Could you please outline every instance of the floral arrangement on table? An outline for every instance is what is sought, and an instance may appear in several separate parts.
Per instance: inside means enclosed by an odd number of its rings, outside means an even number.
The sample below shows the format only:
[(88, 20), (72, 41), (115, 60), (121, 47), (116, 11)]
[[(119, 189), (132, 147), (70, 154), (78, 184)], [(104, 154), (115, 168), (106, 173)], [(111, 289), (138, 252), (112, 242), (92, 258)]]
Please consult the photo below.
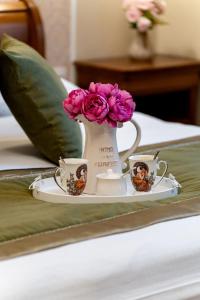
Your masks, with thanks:
[(63, 107), (66, 114), (72, 119), (76, 119), (79, 114), (83, 115), (88, 121), (92, 122), (96, 122), (99, 124), (107, 124), (112, 127), (117, 127), (117, 122), (125, 122), (131, 119), (136, 106), (130, 93), (124, 90), (120, 90), (117, 84), (113, 84), (107, 83), (106, 84), (100, 83), (96, 83), (92, 82), (87, 90), (83, 89), (77, 89), (70, 92), (68, 96), (63, 102)]
[(124, 7), (126, 17), (129, 22), (130, 23), (132, 28), (136, 29), (141, 32), (146, 32), (147, 30), (152, 29), (154, 25), (160, 24), (164, 24), (165, 22), (160, 19), (160, 15), (161, 15), (165, 12), (166, 8), (166, 2), (163, 0), (123, 0), (123, 9)]

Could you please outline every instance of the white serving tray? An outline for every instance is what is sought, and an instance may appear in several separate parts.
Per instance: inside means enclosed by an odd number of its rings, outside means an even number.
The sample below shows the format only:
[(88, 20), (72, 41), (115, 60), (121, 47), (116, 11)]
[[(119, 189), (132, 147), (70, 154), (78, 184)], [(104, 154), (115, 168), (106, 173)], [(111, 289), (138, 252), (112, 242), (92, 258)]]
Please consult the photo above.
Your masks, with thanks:
[[(44, 179), (36, 178), (34, 182), (31, 184), (30, 188), (32, 191), (34, 198), (48, 202), (55, 203), (66, 203), (77, 204), (112, 203), (124, 203), (133, 202), (161, 200), (162, 199), (176, 196), (180, 191), (181, 186), (180, 185), (171, 173), (168, 178), (164, 177), (161, 183), (156, 187), (149, 192), (136, 192), (133, 187), (131, 183), (129, 175), (126, 176), (127, 186), (127, 194), (120, 196), (103, 196), (83, 194), (79, 196), (72, 196), (65, 193), (57, 186), (53, 178), (54, 177)], [(160, 178), (158, 175), (155, 182), (156, 183)]]

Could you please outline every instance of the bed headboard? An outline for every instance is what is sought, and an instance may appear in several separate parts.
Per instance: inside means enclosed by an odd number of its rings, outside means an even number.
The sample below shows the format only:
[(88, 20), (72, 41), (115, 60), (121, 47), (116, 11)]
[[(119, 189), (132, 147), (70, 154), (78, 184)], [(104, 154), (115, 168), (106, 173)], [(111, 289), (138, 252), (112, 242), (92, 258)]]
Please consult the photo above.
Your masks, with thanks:
[(44, 33), (42, 23), (38, 8), (32, 0), (9, 0), (1, 1), (0, 2), (0, 39), (3, 33), (7, 33), (16, 38), (28, 44), (38, 51), (42, 56), (45, 56)]

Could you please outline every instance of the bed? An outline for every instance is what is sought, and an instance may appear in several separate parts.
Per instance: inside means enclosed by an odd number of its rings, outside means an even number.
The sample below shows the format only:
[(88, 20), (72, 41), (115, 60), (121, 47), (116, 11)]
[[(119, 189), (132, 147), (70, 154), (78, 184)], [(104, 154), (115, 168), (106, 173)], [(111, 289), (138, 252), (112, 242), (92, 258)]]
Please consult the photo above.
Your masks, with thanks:
[[(92, 239), (39, 251), (34, 253), (0, 261), (0, 299), (7, 300), (47, 299), (52, 300), (66, 299), (73, 300), (101, 300), (142, 299), (155, 300), (168, 299), (172, 300), (187, 299), (200, 299), (200, 237), (199, 233), (200, 217), (198, 213), (194, 216), (163, 222), (136, 230)], [(0, 105), (3, 114), (0, 118), (0, 170), (10, 170), (36, 168), (50, 168), (55, 166), (42, 157), (33, 146), (24, 132), (12, 115), (1, 98)], [(134, 118), (141, 127), (142, 133), (141, 146), (181, 139), (200, 135), (200, 128), (196, 126), (166, 122), (135, 111)], [(131, 129), (127, 123), (123, 129), (119, 129), (118, 138), (119, 150), (122, 151), (128, 148), (130, 144), (126, 137)], [(68, 92), (76, 87), (70, 81), (62, 80)], [(84, 128), (81, 128), (83, 137), (84, 139)], [(19, 9), (12, 13), (17, 14)]]

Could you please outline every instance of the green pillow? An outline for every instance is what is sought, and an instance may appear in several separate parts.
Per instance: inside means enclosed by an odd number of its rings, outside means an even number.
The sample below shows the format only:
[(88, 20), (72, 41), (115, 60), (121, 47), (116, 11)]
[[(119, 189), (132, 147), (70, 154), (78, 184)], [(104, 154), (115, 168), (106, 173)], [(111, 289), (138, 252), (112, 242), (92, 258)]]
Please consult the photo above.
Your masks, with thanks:
[(43, 155), (51, 161), (57, 163), (60, 156), (65, 157), (81, 157), (82, 144), (80, 127), (77, 123), (69, 119), (64, 112), (62, 106), (62, 101), (68, 95), (58, 76), (49, 64), (33, 49), (27, 45), (5, 34), (1, 40), (0, 59), (0, 89), (4, 98), (13, 114), (32, 142)]

